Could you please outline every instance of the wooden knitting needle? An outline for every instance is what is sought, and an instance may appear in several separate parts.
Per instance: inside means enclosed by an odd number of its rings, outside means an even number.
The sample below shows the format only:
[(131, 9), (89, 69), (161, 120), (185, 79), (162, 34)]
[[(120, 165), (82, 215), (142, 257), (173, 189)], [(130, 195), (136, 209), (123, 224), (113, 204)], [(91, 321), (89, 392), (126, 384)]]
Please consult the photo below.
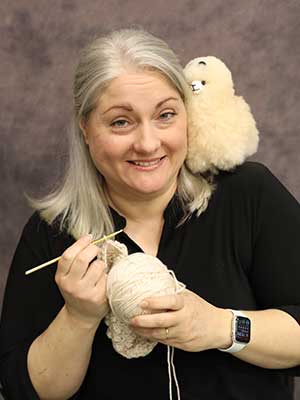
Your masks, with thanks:
[[(25, 271), (25, 275), (28, 275), (34, 272), (43, 268), (56, 262), (62, 257), (60, 256), (58, 257), (53, 259), (29, 270)], [(103, 236), (103, 237), (92, 242), (92, 244), (96, 244), (106, 240), (118, 234), (124, 230), (122, 229), (105, 236)]]

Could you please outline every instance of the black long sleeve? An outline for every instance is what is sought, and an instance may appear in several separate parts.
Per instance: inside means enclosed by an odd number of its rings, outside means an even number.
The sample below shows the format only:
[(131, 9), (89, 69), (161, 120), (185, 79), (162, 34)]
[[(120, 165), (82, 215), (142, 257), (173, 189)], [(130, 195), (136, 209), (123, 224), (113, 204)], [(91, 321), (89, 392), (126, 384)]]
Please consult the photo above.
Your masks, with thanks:
[[(31, 344), (48, 326), (54, 318), (63, 304), (63, 300), (54, 281), (55, 266), (50, 266), (46, 269), (26, 276), (25, 271), (59, 255), (72, 239), (65, 235), (62, 242), (60, 233), (54, 229), (50, 230), (48, 225), (35, 213), (28, 222), (23, 231), (13, 259), (7, 282), (4, 298), (0, 330), (0, 370), (1, 380), (7, 399), (33, 400), (38, 398), (29, 378), (27, 367), (27, 354)], [(53, 236), (49, 242), (50, 231)]]
[[(300, 205), (270, 172), (267, 168), (257, 163), (248, 162), (231, 172), (220, 173), (216, 178), (216, 189), (205, 212), (199, 217), (193, 216), (183, 224), (178, 226), (182, 213), (176, 195), (164, 212), (165, 221), (157, 255), (162, 262), (175, 272), (177, 279), (186, 284), (189, 289), (218, 307), (248, 310), (275, 308), (281, 309), (300, 322), (300, 248), (299, 244), (300, 224)], [(9, 400), (33, 400), (37, 398), (27, 372), (27, 352), (32, 341), (48, 327), (63, 305), (63, 299), (54, 281), (56, 266), (51, 266), (26, 277), (25, 270), (60, 255), (75, 240), (54, 226), (50, 226), (35, 213), (25, 227), (11, 266), (4, 298), (0, 329), (0, 377)], [(242, 361), (232, 355), (215, 350), (191, 353), (175, 349), (175, 364), (182, 400), (230, 400), (234, 399), (253, 400), (292, 400), (292, 394), (287, 384), (287, 375), (300, 375), (300, 367), (281, 370), (264, 369)], [(96, 333), (89, 368), (77, 398), (83, 400), (129, 398), (133, 400), (165, 400), (168, 396), (167, 348), (159, 343), (148, 356), (135, 359), (126, 359), (115, 352), (106, 334), (106, 325), (101, 323)], [(117, 239), (126, 245), (130, 254), (142, 250), (123, 232)], [(124, 219), (111, 209), (116, 229), (124, 226)]]

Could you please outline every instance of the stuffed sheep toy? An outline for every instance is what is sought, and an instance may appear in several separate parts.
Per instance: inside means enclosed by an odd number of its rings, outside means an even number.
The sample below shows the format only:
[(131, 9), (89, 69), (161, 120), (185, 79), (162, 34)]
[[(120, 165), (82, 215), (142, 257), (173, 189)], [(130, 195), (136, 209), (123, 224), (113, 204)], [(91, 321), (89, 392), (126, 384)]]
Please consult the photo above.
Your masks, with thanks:
[(219, 170), (229, 170), (244, 162), (247, 157), (252, 155), (256, 152), (258, 144), (258, 131), (249, 106), (242, 97), (235, 95), (231, 73), (224, 63), (216, 57), (210, 56), (192, 59), (185, 67), (184, 73), (190, 88), (186, 100), (186, 105), (188, 117), (188, 151), (186, 161), (188, 168), (195, 173), (203, 173), (208, 171), (215, 173)]

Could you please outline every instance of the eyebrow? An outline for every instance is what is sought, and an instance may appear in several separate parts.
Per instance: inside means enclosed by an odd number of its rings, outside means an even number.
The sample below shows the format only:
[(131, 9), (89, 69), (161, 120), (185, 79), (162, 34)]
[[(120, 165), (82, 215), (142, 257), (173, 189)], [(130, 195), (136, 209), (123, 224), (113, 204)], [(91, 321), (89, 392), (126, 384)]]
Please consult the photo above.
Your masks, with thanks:
[[(130, 111), (134, 111), (133, 110), (132, 106), (128, 103), (123, 103), (125, 104), (120, 104), (114, 105), (109, 108), (102, 113), (102, 115), (106, 114), (107, 112), (112, 110), (113, 109), (123, 109), (130, 112)], [(179, 101), (179, 99), (175, 97), (169, 97), (159, 102), (155, 107), (155, 109), (157, 109), (166, 102), (172, 100)]]

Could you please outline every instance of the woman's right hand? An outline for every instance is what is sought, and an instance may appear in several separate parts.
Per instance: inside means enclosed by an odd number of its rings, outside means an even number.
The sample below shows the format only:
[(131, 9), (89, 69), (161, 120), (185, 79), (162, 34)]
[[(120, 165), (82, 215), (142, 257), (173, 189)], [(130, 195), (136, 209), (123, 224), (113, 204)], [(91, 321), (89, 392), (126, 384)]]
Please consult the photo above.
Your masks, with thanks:
[(99, 252), (99, 247), (90, 243), (92, 240), (89, 234), (78, 239), (73, 245), (66, 249), (59, 261), (57, 271), (55, 276), (55, 280), (65, 301), (65, 306), (67, 311), (71, 317), (80, 323), (90, 326), (97, 326), (108, 311), (108, 304), (106, 294), (106, 284), (107, 276), (104, 271), (105, 267), (104, 263), (98, 259), (92, 262)]

